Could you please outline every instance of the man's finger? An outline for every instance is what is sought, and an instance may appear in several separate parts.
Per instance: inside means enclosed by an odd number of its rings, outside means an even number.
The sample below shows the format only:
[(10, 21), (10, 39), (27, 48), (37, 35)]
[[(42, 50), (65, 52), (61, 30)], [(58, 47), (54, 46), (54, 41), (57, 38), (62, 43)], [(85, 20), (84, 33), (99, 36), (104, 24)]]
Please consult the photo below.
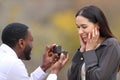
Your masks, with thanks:
[(69, 54), (67, 54), (66, 57), (63, 62), (63, 65), (65, 65), (69, 59)]
[(63, 64), (61, 65), (65, 65), (69, 58), (69, 57), (68, 53), (67, 55), (64, 55), (63, 52), (60, 56), (60, 58), (59, 62)]

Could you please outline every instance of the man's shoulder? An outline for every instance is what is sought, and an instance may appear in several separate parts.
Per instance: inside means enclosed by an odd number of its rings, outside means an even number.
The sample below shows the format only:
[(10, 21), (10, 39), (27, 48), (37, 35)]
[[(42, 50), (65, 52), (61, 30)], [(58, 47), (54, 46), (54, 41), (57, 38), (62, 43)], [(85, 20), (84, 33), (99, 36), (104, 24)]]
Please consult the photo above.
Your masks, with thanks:
[(7, 69), (8, 68), (14, 65), (21, 64), (23, 64), (22, 60), (21, 60), (16, 57), (5, 54), (3, 54), (0, 59), (0, 69), (2, 66)]

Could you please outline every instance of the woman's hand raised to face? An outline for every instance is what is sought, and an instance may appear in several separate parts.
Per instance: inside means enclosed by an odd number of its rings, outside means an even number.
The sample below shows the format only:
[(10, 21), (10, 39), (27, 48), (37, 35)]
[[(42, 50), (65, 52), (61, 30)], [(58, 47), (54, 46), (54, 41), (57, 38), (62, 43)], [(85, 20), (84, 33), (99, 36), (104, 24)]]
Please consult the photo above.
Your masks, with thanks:
[(92, 32), (93, 33), (89, 33), (88, 35), (88, 39), (86, 45), (86, 51), (90, 50), (94, 50), (97, 46), (99, 43), (99, 37), (100, 39), (99, 33), (99, 29), (95, 27)]
[(86, 48), (86, 44), (80, 35), (80, 41), (81, 47), (80, 48), (80, 52), (85, 52)]

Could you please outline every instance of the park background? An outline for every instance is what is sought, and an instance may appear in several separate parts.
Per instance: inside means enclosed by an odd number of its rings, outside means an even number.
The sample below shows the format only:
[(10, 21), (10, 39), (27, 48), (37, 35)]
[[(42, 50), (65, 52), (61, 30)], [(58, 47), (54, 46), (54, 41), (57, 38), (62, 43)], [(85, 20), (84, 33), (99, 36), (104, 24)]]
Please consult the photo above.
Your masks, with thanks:
[[(32, 59), (29, 61), (24, 61), (29, 73), (30, 73), (36, 69), (41, 63), (42, 57), (42, 55), (46, 46), (54, 43), (61, 45), (63, 49), (67, 50), (68, 51), (70, 55), (70, 59), (68, 63), (66, 65), (61, 71), (58, 76), (58, 80), (67, 80), (66, 76), (67, 74), (67, 70), (70, 66), (71, 62), (71, 59), (74, 54), (74, 53), (79, 46), (79, 39), (76, 26), (75, 23), (75, 13), (81, 8), (87, 5), (95, 5), (102, 9), (105, 14), (109, 23), (111, 29), (115, 36), (120, 40), (120, 1), (118, 0), (0, 0), (0, 35), (1, 37), (2, 30), (6, 25), (12, 22), (18, 22), (23, 23), (29, 26), (31, 30), (34, 37), (34, 41), (33, 44), (34, 46), (32, 52), (32, 56), (31, 54)], [(118, 80), (120, 80), (120, 71), (118, 74)], [(0, 44), (2, 44), (1, 40), (0, 39)]]

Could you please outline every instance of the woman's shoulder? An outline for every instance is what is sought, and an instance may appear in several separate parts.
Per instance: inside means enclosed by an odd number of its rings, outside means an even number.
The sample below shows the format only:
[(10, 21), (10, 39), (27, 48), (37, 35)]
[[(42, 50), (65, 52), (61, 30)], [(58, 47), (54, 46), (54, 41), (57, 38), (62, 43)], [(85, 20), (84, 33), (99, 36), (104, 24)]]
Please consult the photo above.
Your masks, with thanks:
[(118, 40), (117, 39), (112, 37), (112, 38), (105, 39), (108, 41), (111, 42), (115, 41), (113, 42), (118, 42)]
[(109, 38), (104, 41), (108, 44), (106, 45), (120, 45), (119, 41), (115, 38)]

